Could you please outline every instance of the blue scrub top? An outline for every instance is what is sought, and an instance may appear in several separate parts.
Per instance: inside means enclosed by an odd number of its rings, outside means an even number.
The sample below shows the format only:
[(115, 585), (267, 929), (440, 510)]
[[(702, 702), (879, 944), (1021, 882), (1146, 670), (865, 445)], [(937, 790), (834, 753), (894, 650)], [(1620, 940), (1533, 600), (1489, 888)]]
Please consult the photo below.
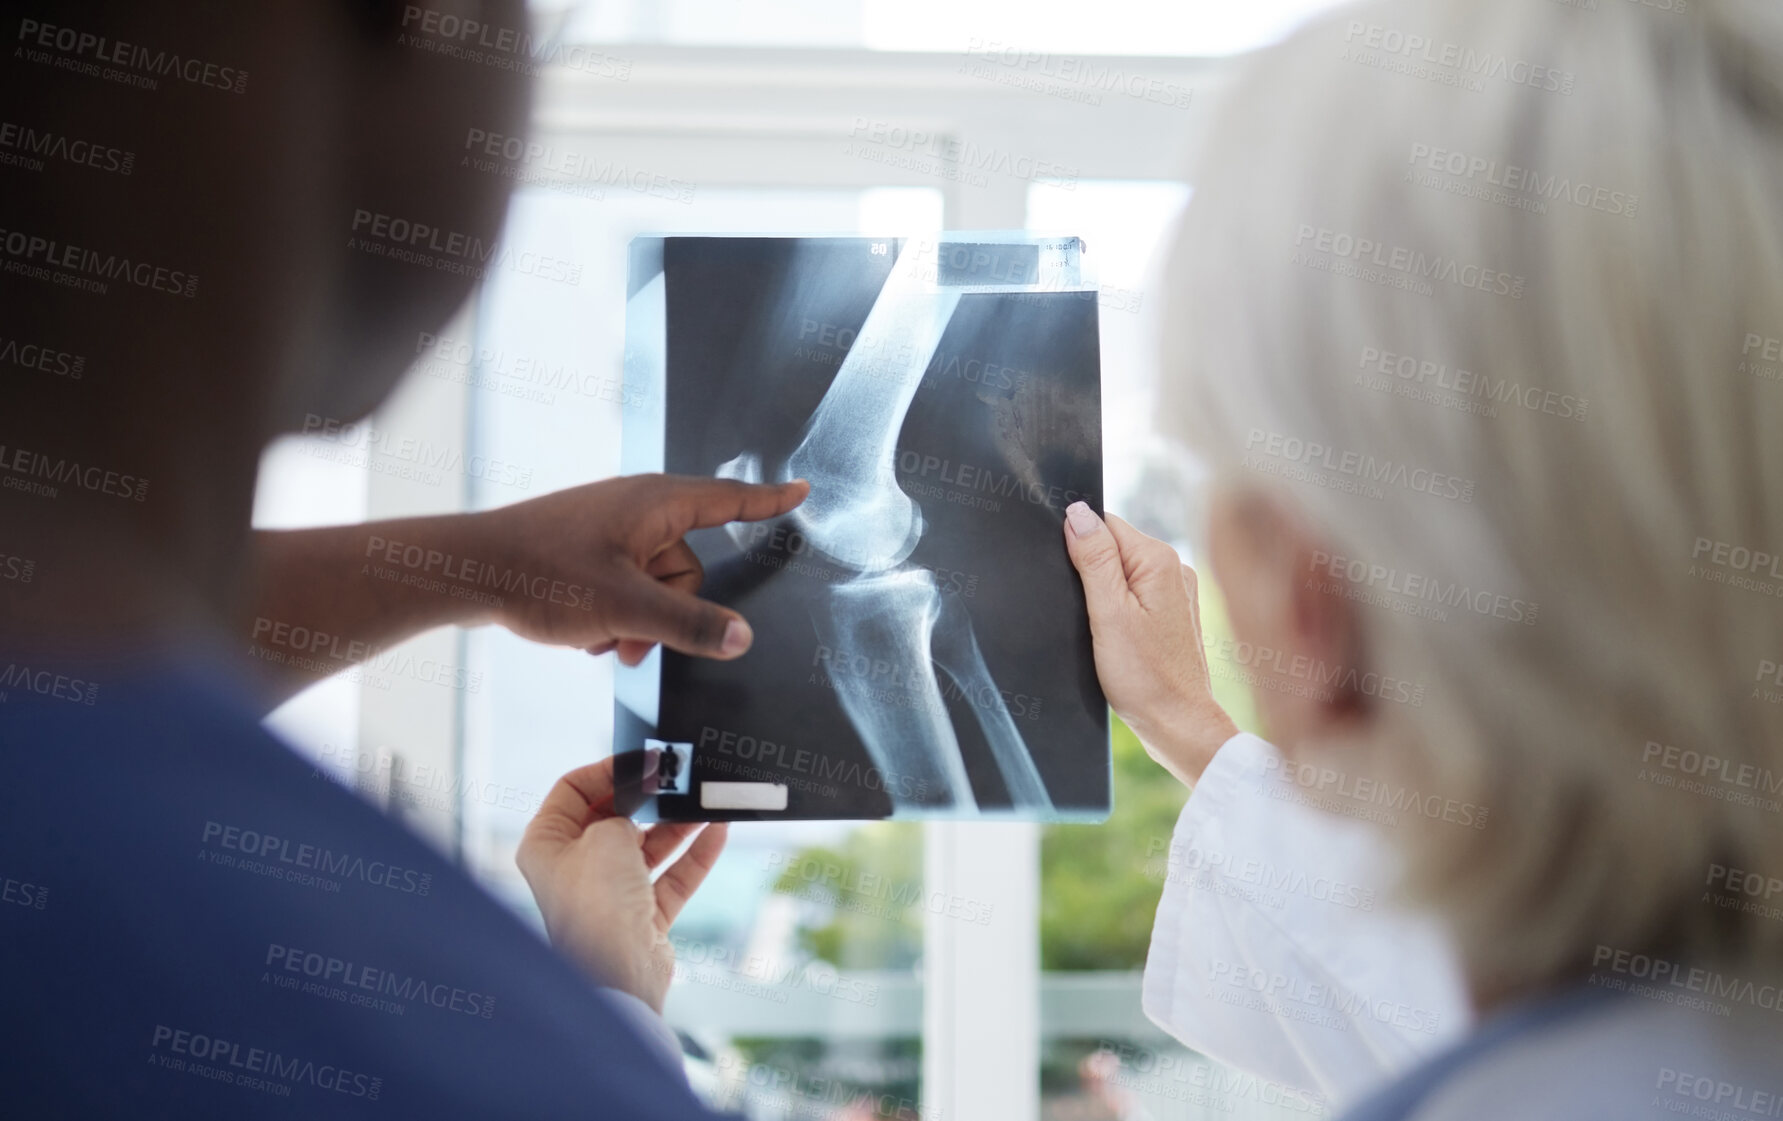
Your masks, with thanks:
[(553, 1118), (706, 1118), (681, 1075), (635, 1034), (599, 989), (453, 865), (265, 733), (224, 670), (188, 661), (116, 681), (97, 669), (90, 705), (86, 681), (46, 690), (10, 687), (0, 708), (0, 988), (9, 1037), (0, 1050), (0, 1115), (23, 1118)]

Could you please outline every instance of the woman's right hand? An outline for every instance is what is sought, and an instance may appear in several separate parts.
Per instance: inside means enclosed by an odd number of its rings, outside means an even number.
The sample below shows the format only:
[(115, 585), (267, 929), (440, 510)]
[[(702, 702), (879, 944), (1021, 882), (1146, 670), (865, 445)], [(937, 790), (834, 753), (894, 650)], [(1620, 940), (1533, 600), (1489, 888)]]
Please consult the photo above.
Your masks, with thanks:
[(1066, 510), (1065, 535), (1069, 553), (1084, 585), (1098, 676), (1111, 707), (1135, 733), (1152, 757), (1186, 785), (1194, 785), (1221, 745), (1240, 730), (1214, 699), (1199, 624), (1196, 574), (1167, 543), (1142, 534), (1116, 515), (1103, 520), (1086, 504), (1078, 501)]

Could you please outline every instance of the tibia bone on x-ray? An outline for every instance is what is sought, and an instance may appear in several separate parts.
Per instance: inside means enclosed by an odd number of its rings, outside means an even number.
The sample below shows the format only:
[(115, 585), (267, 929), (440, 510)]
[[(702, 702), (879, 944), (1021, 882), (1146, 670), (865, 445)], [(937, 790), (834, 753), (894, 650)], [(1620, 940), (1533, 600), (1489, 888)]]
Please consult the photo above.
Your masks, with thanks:
[(847, 713), (890, 788), (904, 792), (903, 802), (925, 808), (974, 808), (976, 803), (934, 667), (942, 668), (971, 707), (1003, 779), (1013, 808), (1050, 811), (1055, 806), (977, 644), (969, 616), (956, 597), (940, 595), (931, 573), (919, 567), (903, 566), (890, 572), (861, 575), (835, 586), (812, 619), (826, 651), (827, 673)]
[(918, 567), (891, 572), (860, 576), (834, 587), (826, 603), (813, 613), (813, 621), (826, 653), (827, 673), (845, 711), (863, 738), (887, 788), (902, 790), (907, 803), (926, 808), (974, 808), (976, 804), (930, 658), (930, 636), (942, 600), (930, 573)]

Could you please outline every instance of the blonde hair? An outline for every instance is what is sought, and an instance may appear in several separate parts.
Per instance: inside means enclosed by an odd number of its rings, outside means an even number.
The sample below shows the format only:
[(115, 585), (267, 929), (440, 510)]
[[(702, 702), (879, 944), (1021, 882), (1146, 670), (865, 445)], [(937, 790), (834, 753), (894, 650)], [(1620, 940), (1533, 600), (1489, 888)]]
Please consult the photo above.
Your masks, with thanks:
[(1783, 709), (1758, 674), (1783, 656), (1783, 583), (1751, 560), (1783, 551), (1783, 144), (1783, 14), (1772, 0), (1689, 0), (1683, 11), (1613, 0), (1590, 7), (1540, 0), (1372, 4), (1343, 10), (1259, 56), (1233, 87), (1204, 147), (1195, 194), (1169, 268), (1160, 415), (1167, 434), (1186, 440), (1225, 485), (1285, 494), (1319, 527), (1343, 561), (1309, 575), (1352, 595), (1371, 667), (1418, 683), (1417, 702), (1378, 698), (1378, 735), (1340, 749), (1391, 785), (1485, 810), (1483, 826), (1413, 810), (1390, 831), (1407, 857), (1405, 888), (1446, 917), (1475, 988), (1539, 987), (1578, 974), (1604, 946), (1702, 959), (1751, 959), (1783, 950), (1783, 893), (1767, 898), (1778, 918), (1703, 901), (1713, 867), (1783, 876)]

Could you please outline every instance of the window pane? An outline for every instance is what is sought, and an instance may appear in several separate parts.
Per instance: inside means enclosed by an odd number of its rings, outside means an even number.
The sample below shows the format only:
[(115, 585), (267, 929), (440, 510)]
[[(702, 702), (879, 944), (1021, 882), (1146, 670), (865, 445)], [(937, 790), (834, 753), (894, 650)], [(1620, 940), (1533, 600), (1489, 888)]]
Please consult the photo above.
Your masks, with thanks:
[(1099, 287), (1105, 469), (1105, 503), (1129, 515), (1146, 495), (1141, 485), (1153, 446), (1148, 442), (1158, 369), (1155, 347), (1156, 316), (1161, 312), (1153, 273), (1189, 198), (1189, 187), (1176, 182), (1115, 182), (1088, 180), (1076, 182), (1069, 191), (1040, 183), (1029, 189), (1026, 218), (1030, 229), (1082, 236), (1086, 244), (1086, 260), (1093, 262)]
[[(363, 469), (330, 459), (331, 446), (316, 437), (291, 436), (274, 441), (262, 454), (256, 481), (252, 523), (255, 529), (295, 529), (362, 521), (367, 515), (367, 479)], [(265, 727), (323, 766), (340, 766), (335, 761), (356, 758), (359, 748), (360, 681), (351, 674), (342, 674), (314, 685), (286, 701), (264, 719)]]
[(957, 52), (990, 42), (1007, 43), (1026, 50), (1092, 54), (1208, 56), (1238, 53), (1275, 41), (1309, 17), (1339, 5), (1342, 0), (1256, 0), (1243, 4), (1198, 0), (1117, 0), (1093, 5), (1074, 0), (635, 0), (595, 4), (536, 0), (533, 7), (552, 26), (566, 18), (569, 37), (583, 41), (782, 46), (866, 47), (885, 50)]

